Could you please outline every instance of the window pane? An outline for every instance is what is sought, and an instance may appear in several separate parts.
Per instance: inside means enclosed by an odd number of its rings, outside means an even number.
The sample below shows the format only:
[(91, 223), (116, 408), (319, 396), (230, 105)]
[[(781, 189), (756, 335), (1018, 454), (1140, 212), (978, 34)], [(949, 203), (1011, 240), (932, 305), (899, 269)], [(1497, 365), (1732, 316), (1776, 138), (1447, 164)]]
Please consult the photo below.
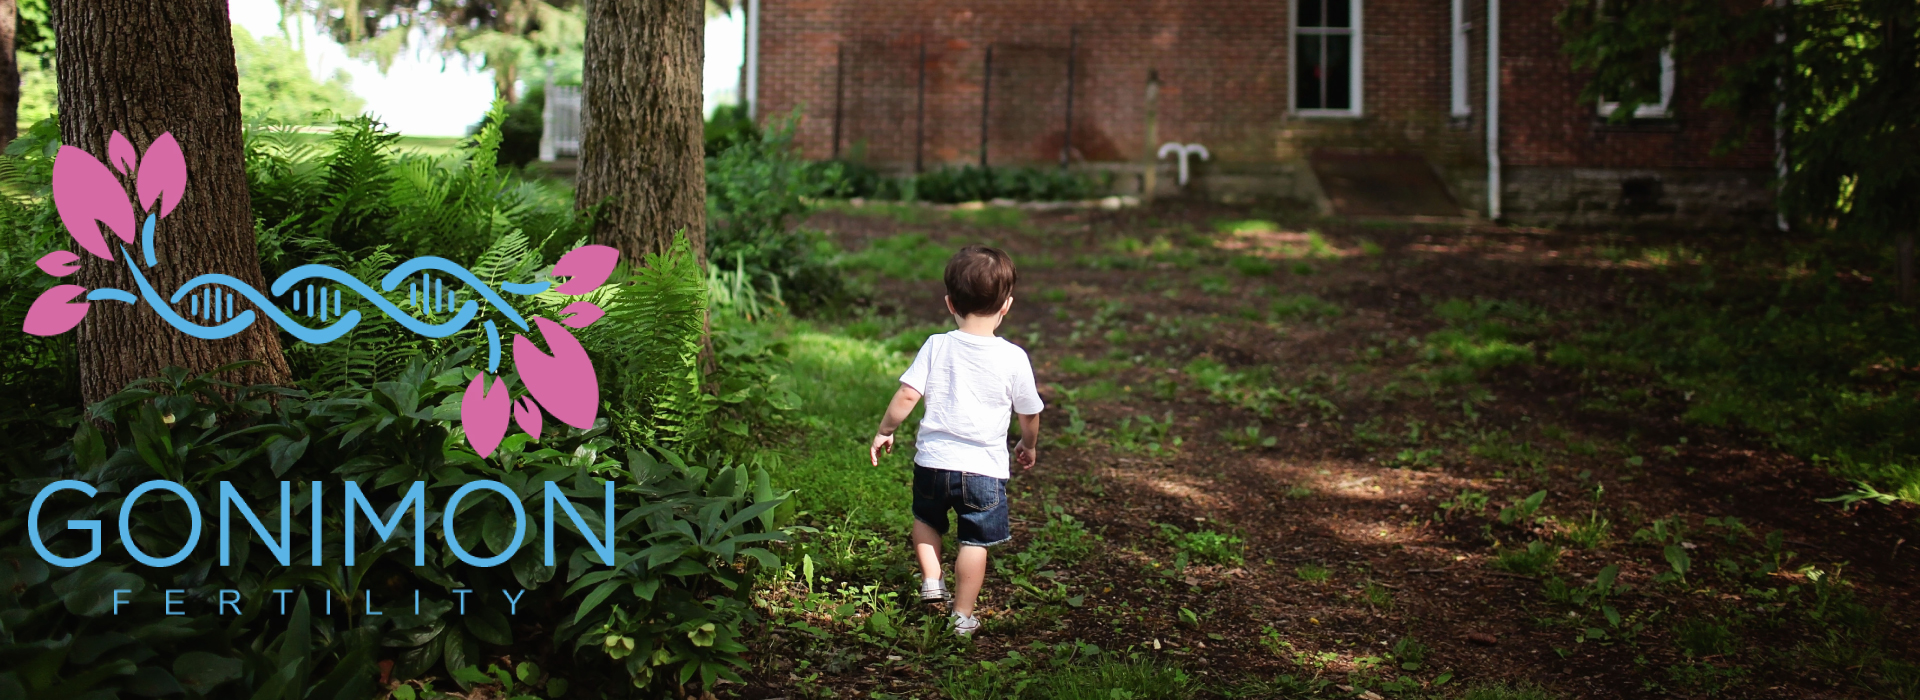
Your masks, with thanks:
[(1323, 92), (1324, 81), (1323, 76), (1325, 68), (1322, 64), (1322, 37), (1315, 35), (1296, 35), (1296, 109), (1319, 109), (1324, 107)]
[(1329, 109), (1346, 110), (1352, 108), (1351, 82), (1351, 64), (1350, 55), (1352, 35), (1333, 35), (1325, 37), (1326, 45), (1324, 78), (1326, 98), (1324, 108)]
[(1349, 0), (1322, 0), (1326, 5), (1326, 22), (1324, 26), (1331, 27), (1351, 27), (1351, 5)]
[[(1324, 16), (1323, 5), (1329, 0), (1294, 0), (1298, 7), (1299, 27), (1321, 27)], [(1346, 0), (1333, 0), (1338, 3)]]

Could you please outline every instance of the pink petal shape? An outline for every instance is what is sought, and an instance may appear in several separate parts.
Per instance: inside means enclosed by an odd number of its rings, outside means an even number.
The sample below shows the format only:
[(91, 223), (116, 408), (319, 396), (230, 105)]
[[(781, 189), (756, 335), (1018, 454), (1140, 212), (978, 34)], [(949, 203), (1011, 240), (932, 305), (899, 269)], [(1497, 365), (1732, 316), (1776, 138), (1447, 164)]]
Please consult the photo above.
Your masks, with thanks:
[(108, 161), (121, 175), (128, 175), (133, 174), (138, 160), (136, 152), (131, 142), (120, 132), (116, 130), (111, 133), (108, 146)]
[(45, 255), (36, 262), (38, 268), (49, 275), (56, 277), (63, 277), (72, 274), (80, 269), (77, 263), (79, 258), (76, 254), (65, 250), (56, 250)]
[(83, 249), (103, 259), (113, 260), (113, 254), (100, 228), (101, 223), (129, 244), (135, 240), (135, 219), (133, 210), (120, 183), (109, 169), (89, 153), (71, 146), (62, 146), (57, 154), (52, 175), (52, 185), (57, 212), (69, 233)]
[(618, 263), (620, 253), (616, 249), (602, 245), (587, 245), (570, 251), (563, 255), (555, 265), (553, 271), (553, 276), (573, 278), (554, 289), (560, 294), (575, 296), (590, 293), (604, 284)]
[(187, 180), (187, 171), (180, 145), (168, 131), (149, 145), (140, 164), (136, 184), (138, 201), (142, 209), (150, 212), (154, 211), (156, 199), (159, 203), (159, 216), (164, 218), (174, 209), (183, 195)]
[(561, 310), (562, 323), (570, 327), (578, 329), (587, 327), (604, 316), (604, 310), (592, 303), (583, 301), (578, 301), (569, 304)]
[(487, 375), (483, 372), (476, 376), (465, 392), (461, 406), (461, 422), (470, 444), (482, 458), (490, 456), (506, 435), (512, 402), (503, 379), (495, 377), (489, 390), (486, 383)]
[(22, 328), (26, 333), (38, 336), (55, 336), (72, 329), (84, 318), (91, 305), (86, 302), (72, 303), (74, 298), (87, 292), (86, 288), (75, 285), (58, 285), (42, 293), (31, 305)]
[(522, 381), (539, 404), (563, 422), (581, 429), (591, 428), (597, 415), (599, 394), (596, 374), (590, 359), (577, 339), (561, 325), (549, 319), (536, 317), (534, 321), (554, 355), (548, 356), (523, 335), (515, 335), (513, 341), (513, 357)]
[(524, 396), (515, 404), (514, 415), (515, 423), (527, 434), (537, 441), (540, 437), (543, 426), (543, 414), (538, 404), (529, 396)]

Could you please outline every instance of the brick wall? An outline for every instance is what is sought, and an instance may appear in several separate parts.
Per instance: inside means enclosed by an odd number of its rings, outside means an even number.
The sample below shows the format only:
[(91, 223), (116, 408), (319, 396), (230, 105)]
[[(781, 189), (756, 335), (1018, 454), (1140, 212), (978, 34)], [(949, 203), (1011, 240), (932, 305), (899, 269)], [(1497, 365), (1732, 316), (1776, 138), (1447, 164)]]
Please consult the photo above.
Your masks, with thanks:
[(1736, 127), (1734, 116), (1721, 109), (1709, 109), (1703, 103), (1718, 81), (1716, 65), (1679, 65), (1672, 107), (1673, 119), (1640, 126), (1609, 126), (1597, 117), (1596, 105), (1578, 99), (1586, 77), (1573, 71), (1570, 59), (1559, 50), (1564, 39), (1553, 21), (1565, 3), (1509, 1), (1503, 3), (1502, 122), (1503, 162), (1516, 166), (1570, 166), (1608, 168), (1772, 168), (1773, 150), (1771, 132), (1753, 134), (1742, 147), (1719, 156), (1712, 153), (1717, 142)]
[[(1423, 154), (1466, 204), (1475, 208), (1482, 194), (1475, 181), (1484, 177), (1485, 0), (1468, 0), (1471, 117), (1451, 118), (1449, 0), (1367, 0), (1364, 4), (1364, 117), (1302, 118), (1289, 114), (1289, 5), (1283, 0), (1225, 3), (1214, 0), (762, 0), (760, 114), (766, 120), (804, 109), (797, 140), (810, 158), (837, 154), (895, 168), (912, 167), (918, 146), (928, 168), (979, 161), (987, 48), (993, 47), (993, 71), (987, 132), (991, 163), (1056, 163), (1066, 135), (1067, 63), (1074, 67), (1072, 138), (1076, 162), (1141, 161), (1145, 156), (1145, 88), (1150, 71), (1160, 78), (1159, 141), (1203, 142), (1215, 156), (1206, 171), (1221, 174), (1269, 172), (1278, 164), (1298, 163), (1316, 148), (1395, 150)], [(1674, 103), (1675, 119), (1653, 126), (1617, 127), (1601, 123), (1592, 104), (1577, 99), (1583, 81), (1564, 54), (1553, 19), (1563, 0), (1506, 0), (1502, 6), (1502, 150), (1508, 166), (1544, 168), (1766, 170), (1772, 161), (1768, 133), (1729, 154), (1710, 153), (1733, 120), (1701, 106), (1713, 78), (1712, 67), (1682, 67)], [(925, 44), (924, 128), (919, 117), (920, 51)]]

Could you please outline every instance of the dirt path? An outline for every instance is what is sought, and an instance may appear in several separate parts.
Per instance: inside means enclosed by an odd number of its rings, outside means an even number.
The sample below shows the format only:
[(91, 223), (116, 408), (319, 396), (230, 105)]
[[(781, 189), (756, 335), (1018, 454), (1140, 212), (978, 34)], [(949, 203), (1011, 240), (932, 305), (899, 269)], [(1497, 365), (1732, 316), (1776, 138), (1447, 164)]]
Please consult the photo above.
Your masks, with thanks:
[[(1597, 238), (1509, 230), (1319, 226), (1238, 224), (1246, 210), (1162, 207), (1151, 213), (1046, 213), (1014, 228), (939, 220), (905, 225), (881, 216), (825, 213), (811, 220), (853, 251), (904, 230), (923, 231), (942, 247), (984, 239), (1008, 247), (1022, 266), (1019, 298), (1004, 335), (1030, 348), (1047, 398), (1045, 468), (1015, 477), (1016, 542), (1025, 543), (1069, 514), (1100, 534), (1101, 545), (1074, 565), (1008, 566), (989, 579), (987, 630), (966, 658), (992, 660), (1036, 643), (1090, 642), (1110, 650), (1130, 649), (1187, 669), (1211, 694), (1427, 697), (1486, 681), (1533, 682), (1563, 697), (1911, 697), (1919, 680), (1888, 677), (1886, 659), (1912, 663), (1915, 508), (1879, 505), (1851, 511), (1819, 500), (1848, 486), (1747, 436), (1680, 423), (1683, 399), (1606, 368), (1583, 373), (1546, 359), (1548, 348), (1586, 317), (1614, 312), (1626, 294), (1660, 289), (1662, 272), (1602, 260)], [(855, 671), (821, 679), (840, 693), (933, 697), (932, 677), (907, 669), (865, 674)], [(938, 324), (939, 282), (880, 281), (877, 311)]]

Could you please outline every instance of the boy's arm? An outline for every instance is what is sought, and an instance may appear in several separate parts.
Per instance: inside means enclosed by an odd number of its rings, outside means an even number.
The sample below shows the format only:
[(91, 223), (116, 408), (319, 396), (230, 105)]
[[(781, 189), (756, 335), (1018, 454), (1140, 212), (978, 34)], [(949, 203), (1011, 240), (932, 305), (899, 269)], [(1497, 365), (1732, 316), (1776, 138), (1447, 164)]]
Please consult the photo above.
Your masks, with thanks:
[(891, 401), (881, 421), (870, 448), (871, 463), (876, 466), (882, 453), (890, 454), (894, 441), (894, 433), (905, 420), (922, 397), (921, 393), (903, 382)]
[(1021, 438), (1015, 447), (1015, 458), (1023, 469), (1031, 469), (1037, 462), (1037, 450), (1039, 426), (1039, 413), (1033, 414), (1016, 414), (1021, 434)]

